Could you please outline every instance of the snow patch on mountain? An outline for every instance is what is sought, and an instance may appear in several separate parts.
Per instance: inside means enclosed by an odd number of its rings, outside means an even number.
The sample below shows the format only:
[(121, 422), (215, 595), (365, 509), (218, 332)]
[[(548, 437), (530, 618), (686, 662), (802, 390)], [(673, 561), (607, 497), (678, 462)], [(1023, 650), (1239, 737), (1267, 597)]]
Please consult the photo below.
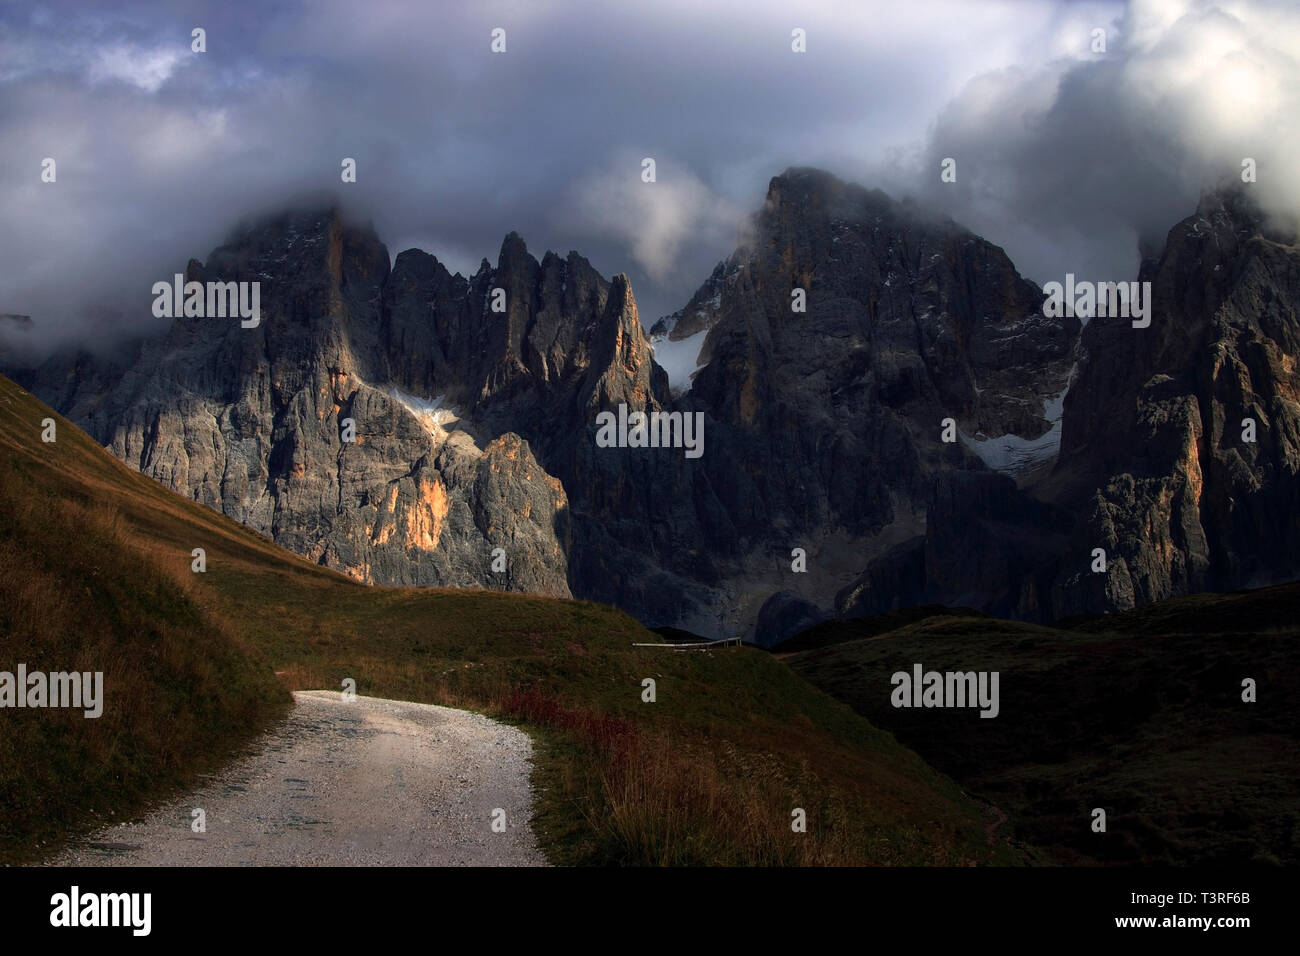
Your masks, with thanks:
[(1066, 386), (1059, 394), (1044, 401), (1044, 419), (1052, 424), (1049, 430), (1037, 438), (1027, 439), (1011, 434), (990, 438), (971, 437), (959, 431), (962, 442), (991, 469), (1014, 478), (1024, 475), (1058, 455), (1060, 448), (1064, 399), (1077, 374), (1078, 366), (1076, 362), (1068, 375)]
[(394, 387), (388, 390), (388, 395), (402, 405), (427, 427), (434, 426), (442, 428), (458, 419), (453, 409), (442, 407), (447, 395), (440, 395), (433, 398), (421, 398)]
[(701, 366), (700, 358), (708, 329), (704, 329), (678, 341), (671, 341), (666, 335), (652, 337), (651, 342), (654, 359), (668, 374), (670, 390), (675, 396), (691, 390), (693, 373)]

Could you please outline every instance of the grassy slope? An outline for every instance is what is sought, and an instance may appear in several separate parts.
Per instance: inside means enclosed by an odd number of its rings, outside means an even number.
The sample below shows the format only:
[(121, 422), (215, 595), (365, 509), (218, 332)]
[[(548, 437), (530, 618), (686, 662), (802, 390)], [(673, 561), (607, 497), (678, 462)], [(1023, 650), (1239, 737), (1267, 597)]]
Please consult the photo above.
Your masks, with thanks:
[(203, 606), (206, 596), (194, 586), (186, 562), (136, 546), (130, 527), (108, 502), (132, 477), (71, 425), (60, 422), (57, 444), (41, 443), (39, 422), (50, 413), (6, 380), (0, 378), (0, 670), (15, 673), (22, 662), (32, 671), (103, 671), (103, 716), (88, 720), (79, 709), (0, 709), (0, 863), (25, 860), (71, 833), (120, 820), (144, 808), (149, 799), (182, 786), (287, 711), (291, 698), (238, 630)]
[[(282, 550), (263, 538), (125, 468), (61, 418), (57, 445), (39, 442), (40, 420), (54, 413), (0, 376), (0, 443), (3, 447), (0, 544), (6, 562), (0, 584), (5, 613), (0, 670), (18, 662), (64, 667), (67, 656), (108, 673), (106, 716), (97, 722), (46, 712), (0, 711), (0, 823), (10, 859), (32, 853), (37, 843), (99, 823), (109, 808), (118, 820), (185, 783), (283, 713), (287, 689), (335, 687), (351, 676), (359, 693), (468, 707), (522, 722), (538, 739), (539, 832), (554, 861), (570, 863), (918, 863), (1021, 862), (1023, 852), (985, 834), (984, 809), (908, 750), (762, 652), (747, 647), (697, 653), (631, 647), (631, 642), (658, 640), (630, 617), (604, 606), (491, 592), (365, 588)], [(208, 573), (189, 573), (190, 550), (206, 549)], [(808, 833), (790, 832), (793, 807), (807, 810)], [(67, 603), (67, 615), (45, 614), (48, 593)], [(657, 680), (657, 703), (643, 703), (641, 680)]]
[[(1127, 863), (1300, 862), (1300, 805), (1295, 796), (1300, 779), (1300, 585), (1239, 594), (1193, 596), (1122, 614), (1079, 620), (1048, 628), (972, 616), (936, 616), (880, 633), (871, 621), (839, 623), (836, 630), (804, 636), (804, 646), (813, 648), (784, 658), (796, 671), (897, 736), (933, 764), (1009, 813), (1018, 838), (1034, 843), (1062, 861)], [(891, 675), (918, 662), (933, 670), (998, 670), (1002, 713), (995, 719), (980, 719), (974, 711), (895, 709), (890, 705)], [(1108, 833), (1090, 832), (1090, 810), (1107, 809)], [(1241, 702), (1241, 679), (1257, 680), (1258, 703)]]

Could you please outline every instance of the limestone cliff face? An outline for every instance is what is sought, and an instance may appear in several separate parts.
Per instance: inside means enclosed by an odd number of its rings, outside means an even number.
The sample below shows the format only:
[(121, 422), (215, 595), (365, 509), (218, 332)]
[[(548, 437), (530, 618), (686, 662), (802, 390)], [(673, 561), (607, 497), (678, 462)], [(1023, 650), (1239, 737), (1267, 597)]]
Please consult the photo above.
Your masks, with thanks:
[[(1066, 388), (1079, 327), (1076, 320), (1044, 318), (1039, 288), (1020, 277), (1002, 251), (948, 220), (929, 218), (913, 207), (814, 170), (796, 169), (773, 179), (748, 244), (720, 266), (672, 323), (671, 336), (693, 317), (692, 333), (706, 328), (705, 362), (678, 405), (706, 412), (710, 446), (696, 490), (697, 514), (717, 516), (701, 544), (745, 622), (753, 622), (769, 597), (787, 591), (802, 601), (827, 609), (872, 556), (922, 531), (934, 477), (950, 469), (988, 471), (965, 442), (943, 443), (941, 422), (950, 418), (972, 440), (1014, 435), (1026, 440), (1051, 438), (1046, 406)], [(791, 573), (793, 549), (807, 552), (809, 573)]]
[[(1209, 194), (1195, 214), (1173, 227), (1159, 256), (1142, 263), (1138, 281), (1150, 282), (1153, 299), (1150, 328), (1134, 328), (1129, 319), (1096, 317), (1083, 330), (1079, 374), (1064, 400), (1061, 447), (1051, 475), (1030, 489), (975, 484), (957, 491), (950, 476), (940, 477), (935, 494), (951, 503), (944, 509), (933, 500), (923, 547), (900, 548), (874, 563), (838, 600), (843, 613), (866, 613), (889, 608), (890, 588), (909, 594), (909, 602), (965, 603), (998, 613), (1036, 620), (1123, 609), (1191, 592), (1257, 586), (1300, 577), (1300, 401), (1296, 363), (1300, 348), (1300, 251), (1293, 235), (1272, 232), (1242, 192)], [(1095, 548), (1105, 551), (1105, 571), (1094, 570)]]
[[(388, 252), (369, 230), (348, 227), (334, 212), (287, 215), (238, 234), (201, 264), (190, 260), (186, 280), (260, 282), (261, 318), (256, 328), (242, 328), (238, 319), (177, 318), (164, 338), (146, 344), (134, 365), (100, 399), (65, 398), (65, 408), (117, 456), (174, 489), (236, 518), (297, 552), (368, 583), (502, 587), (567, 596), (567, 503), (563, 488), (540, 467), (527, 443), (514, 434), (487, 437), (466, 426), (449, 407), (435, 408), (404, 388), (421, 389), (437, 380), (437, 362), (418, 361), (381, 309), (390, 278)], [(472, 289), (458, 303), (467, 321), (481, 316)], [(494, 548), (506, 551), (505, 570), (492, 570)], [(350, 419), (356, 440), (347, 441)]]
[[(823, 525), (870, 536), (894, 520), (897, 508), (924, 508), (929, 474), (943, 467), (979, 467), (963, 446), (942, 443), (940, 421), (950, 417), (969, 435), (1040, 437), (1049, 427), (1043, 403), (1064, 390), (1078, 328), (1077, 320), (1043, 318), (1039, 288), (1020, 277), (1002, 251), (947, 220), (929, 220), (908, 206), (814, 170), (794, 170), (773, 180), (745, 261), (722, 284), (718, 318), (709, 334), (711, 361), (697, 375), (689, 397), (707, 408), (731, 447), (739, 474), (722, 481), (730, 510), (748, 534), (773, 525), (796, 533)], [(804, 290), (807, 312), (792, 311), (792, 292)]]
[[(1274, 235), (1241, 192), (1207, 196), (1195, 214), (1172, 228), (1160, 258), (1144, 262), (1139, 279), (1151, 282), (1155, 302), (1151, 328), (1135, 330), (1120, 320), (1094, 320), (1083, 335), (1089, 359), (1065, 403), (1062, 455), (1056, 469), (1069, 479), (1063, 499), (1077, 505), (1081, 520), (1052, 593), (1056, 614), (1133, 606), (1192, 591), (1230, 589), (1294, 579), (1300, 571), (1300, 380), (1295, 363), (1300, 352), (1300, 251), (1293, 236)], [(1091, 574), (1086, 558), (1094, 546), (1108, 551), (1107, 573)]]

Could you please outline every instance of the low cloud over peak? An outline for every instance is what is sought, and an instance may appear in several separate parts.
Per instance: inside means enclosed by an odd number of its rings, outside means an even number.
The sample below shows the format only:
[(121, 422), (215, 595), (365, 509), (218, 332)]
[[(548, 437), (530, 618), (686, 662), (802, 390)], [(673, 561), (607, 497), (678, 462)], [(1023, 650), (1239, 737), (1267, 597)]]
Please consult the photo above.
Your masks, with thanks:
[[(1124, 279), (1135, 272), (1139, 240), (1155, 241), (1210, 188), (1239, 175), (1243, 157), (1257, 160), (1259, 199), (1273, 211), (1295, 211), (1300, 28), (1292, 5), (1278, 2), (923, 2), (899, 7), (831, 2), (795, 10), (775, 0), (744, 5), (673, 2), (633, 10), (582, 2), (545, 10), (490, 3), (463, 9), (402, 4), (190, 2), (168, 8), (127, 1), (112, 8), (58, 1), (0, 11), (0, 126), (11, 148), (0, 157), (0, 194), (9, 227), (0, 238), (0, 312), (33, 315), (32, 339), (44, 346), (122, 337), (149, 326), (149, 285), (222, 242), (237, 221), (315, 190), (334, 191), (395, 250), (419, 246), (466, 275), (514, 229), (538, 249), (577, 249), (603, 274), (628, 273), (647, 323), (682, 306), (717, 261), (730, 254), (772, 175), (790, 166), (816, 166), (901, 199), (909, 195), (1003, 246), (1023, 272), (1041, 283), (1068, 270)], [(940, 183), (940, 161), (956, 159), (957, 181)], [(357, 182), (339, 181), (344, 158), (357, 161)], [(190, 50), (193, 28), (206, 29), (206, 53)], [(506, 52), (491, 52), (491, 30), (506, 30)], [(57, 183), (40, 180), (47, 157), (57, 161)], [(641, 180), (646, 157), (656, 161), (655, 183)], [(806, 53), (791, 49), (794, 29), (805, 31)], [(1097, 29), (1105, 30), (1106, 51), (1092, 49)]]

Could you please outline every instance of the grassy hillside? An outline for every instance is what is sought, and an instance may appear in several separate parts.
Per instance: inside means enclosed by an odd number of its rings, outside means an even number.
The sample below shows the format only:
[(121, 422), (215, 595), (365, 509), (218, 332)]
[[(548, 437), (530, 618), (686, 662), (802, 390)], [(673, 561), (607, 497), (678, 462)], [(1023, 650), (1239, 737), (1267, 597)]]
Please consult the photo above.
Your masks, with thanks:
[[(911, 752), (760, 650), (737, 647), (704, 652), (631, 647), (658, 639), (626, 615), (602, 605), (478, 591), (367, 588), (285, 552), (254, 533), (122, 466), (61, 418), (57, 444), (40, 443), (40, 421), (54, 413), (6, 379), (0, 378), (0, 532), (1, 666), (105, 669), (107, 708), (98, 722), (51, 711), (0, 711), (0, 831), (6, 860), (26, 858), (67, 834), (131, 815), (206, 770), (285, 711), (287, 689), (336, 688), (352, 677), (359, 693), (468, 707), (522, 723), (538, 740), (539, 836), (555, 862), (591, 864), (861, 864), (1022, 862), (1026, 855), (994, 832), (996, 816)], [(207, 573), (190, 572), (190, 551), (206, 549)], [(807, 833), (790, 830), (794, 807), (807, 812)], [(642, 680), (656, 680), (656, 703), (642, 702)]]
[(83, 709), (0, 709), (0, 863), (28, 859), (68, 834), (128, 818), (153, 798), (185, 785), (287, 711), (291, 698), (238, 628), (206, 606), (208, 598), (178, 557), (149, 548), (112, 503), (118, 488), (133, 484), (131, 476), (70, 425), (61, 422), (55, 445), (40, 442), (40, 421), (50, 413), (6, 380), (0, 380), (0, 670), (15, 674), (22, 663), (32, 672), (103, 671), (103, 712), (99, 718), (86, 719)]
[[(1300, 608), (1300, 584), (1230, 595), (1199, 595), (1117, 615), (1080, 619), (1052, 629), (970, 615), (937, 615), (882, 631), (872, 619), (817, 628), (801, 636), (802, 652), (783, 657), (795, 671), (894, 733), (931, 763), (1009, 814), (1013, 832), (1064, 862), (1151, 863), (1300, 862)], [(982, 720), (974, 710), (892, 708), (890, 676), (916, 663), (937, 671), (996, 670), (1000, 675), (1001, 714)], [(1108, 811), (1107, 833), (1092, 833), (1090, 811), (1098, 806)], [(1242, 702), (1242, 679), (1257, 681), (1258, 702)]]

